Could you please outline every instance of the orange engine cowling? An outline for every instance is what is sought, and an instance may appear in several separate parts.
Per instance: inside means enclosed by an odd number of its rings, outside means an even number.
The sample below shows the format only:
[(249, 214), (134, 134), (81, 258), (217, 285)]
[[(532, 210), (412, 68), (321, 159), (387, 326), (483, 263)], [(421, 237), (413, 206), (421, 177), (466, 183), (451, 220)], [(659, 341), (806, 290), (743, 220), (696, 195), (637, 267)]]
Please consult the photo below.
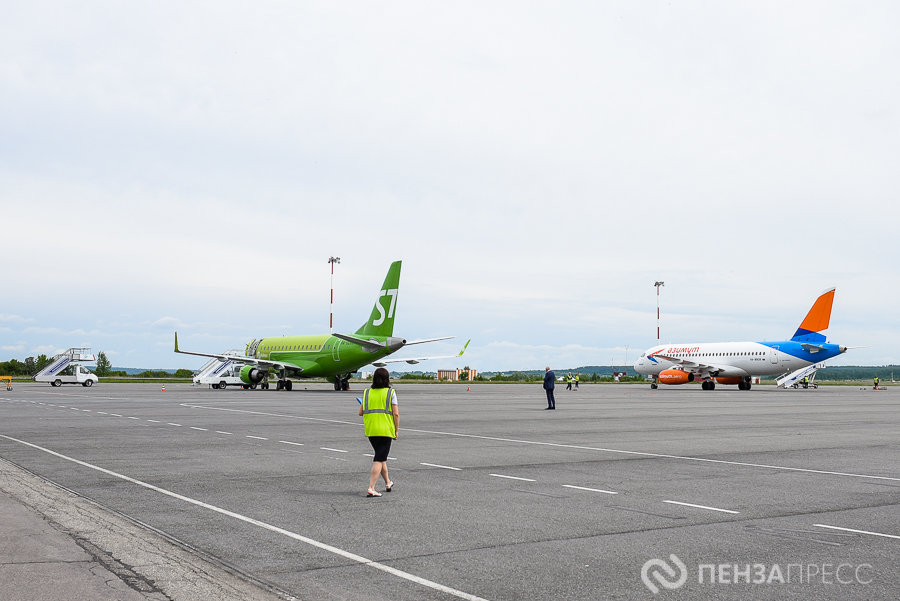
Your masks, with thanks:
[(660, 372), (659, 375), (659, 382), (664, 384), (675, 385), (687, 383), (695, 381), (693, 373), (682, 371), (684, 370), (672, 369), (668, 369)]
[(715, 380), (717, 383), (725, 385), (737, 385), (741, 383), (742, 379), (741, 377), (716, 377)]

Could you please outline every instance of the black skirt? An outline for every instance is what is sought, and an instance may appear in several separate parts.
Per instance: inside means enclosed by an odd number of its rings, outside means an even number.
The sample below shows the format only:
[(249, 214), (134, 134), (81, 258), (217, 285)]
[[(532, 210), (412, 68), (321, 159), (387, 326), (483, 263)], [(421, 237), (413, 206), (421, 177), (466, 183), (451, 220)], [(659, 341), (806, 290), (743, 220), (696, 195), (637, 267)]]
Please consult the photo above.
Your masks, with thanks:
[(369, 440), (374, 450), (374, 462), (387, 462), (391, 444), (393, 439), (391, 437), (379, 436), (370, 436)]

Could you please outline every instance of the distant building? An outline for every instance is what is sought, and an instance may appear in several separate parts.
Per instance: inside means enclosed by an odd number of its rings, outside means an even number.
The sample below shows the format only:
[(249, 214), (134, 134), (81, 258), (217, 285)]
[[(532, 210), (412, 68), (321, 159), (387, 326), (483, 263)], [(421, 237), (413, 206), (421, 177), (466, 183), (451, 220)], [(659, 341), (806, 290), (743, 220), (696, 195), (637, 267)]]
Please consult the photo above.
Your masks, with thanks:
[(477, 374), (477, 370), (473, 369), (457, 368), (459, 369), (451, 369), (443, 370), (439, 369), (437, 373), (437, 379), (442, 380), (459, 381), (461, 374), (468, 372), (468, 381), (474, 380)]

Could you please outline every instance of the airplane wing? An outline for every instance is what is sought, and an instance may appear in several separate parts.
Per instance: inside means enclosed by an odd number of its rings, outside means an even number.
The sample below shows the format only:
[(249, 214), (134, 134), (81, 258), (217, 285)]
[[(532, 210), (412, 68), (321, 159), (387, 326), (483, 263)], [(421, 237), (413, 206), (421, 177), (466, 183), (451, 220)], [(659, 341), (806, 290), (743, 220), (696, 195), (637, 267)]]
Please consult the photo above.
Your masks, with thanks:
[(235, 361), (251, 365), (274, 368), (278, 370), (287, 369), (293, 370), (297, 372), (302, 372), (303, 368), (289, 362), (264, 360), (246, 356), (219, 354), (200, 353), (180, 350), (178, 346), (177, 331), (175, 337), (175, 347), (174, 352), (182, 354), (215, 358), (221, 361)]
[(374, 339), (370, 339), (368, 340), (359, 338), (354, 336), (335, 333), (332, 333), (332, 336), (344, 341), (359, 345), (368, 350), (380, 350), (385, 348), (385, 344), (381, 343)]
[(726, 371), (733, 372), (736, 368), (733, 366), (726, 366), (687, 360), (681, 358), (669, 356), (654, 352), (653, 356), (680, 365), (685, 369), (694, 373), (713, 376)]
[(803, 349), (811, 353), (816, 353), (826, 349), (824, 346), (808, 343), (802, 343), (801, 345)]
[(405, 362), (409, 364), (417, 364), (422, 361), (438, 359), (455, 358), (461, 357), (466, 350), (468, 345), (472, 340), (468, 340), (463, 348), (458, 354), (450, 356), (423, 357), (415, 358), (406, 358), (384, 359), (371, 363), (377, 367), (383, 367), (389, 363), (396, 363)]
[(446, 337), (410, 341), (406, 343), (406, 346), (417, 344), (427, 343), (431, 342), (452, 339), (456, 336), (450, 336)]

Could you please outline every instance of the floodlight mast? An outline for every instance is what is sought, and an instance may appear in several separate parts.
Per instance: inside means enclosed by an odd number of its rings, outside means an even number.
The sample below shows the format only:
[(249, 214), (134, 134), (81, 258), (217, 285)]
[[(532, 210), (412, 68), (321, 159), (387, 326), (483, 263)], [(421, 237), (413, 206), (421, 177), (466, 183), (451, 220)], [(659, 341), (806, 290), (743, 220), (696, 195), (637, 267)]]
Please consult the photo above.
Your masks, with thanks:
[(664, 281), (656, 281), (654, 285), (657, 291), (657, 336), (658, 340), (657, 345), (661, 344), (660, 343), (660, 319), (659, 296), (659, 291), (660, 287), (664, 286)]
[(335, 263), (340, 264), (340, 257), (329, 257), (328, 262), (331, 266), (331, 283), (330, 306), (330, 316), (329, 321), (330, 333), (333, 333), (333, 283), (334, 267)]

